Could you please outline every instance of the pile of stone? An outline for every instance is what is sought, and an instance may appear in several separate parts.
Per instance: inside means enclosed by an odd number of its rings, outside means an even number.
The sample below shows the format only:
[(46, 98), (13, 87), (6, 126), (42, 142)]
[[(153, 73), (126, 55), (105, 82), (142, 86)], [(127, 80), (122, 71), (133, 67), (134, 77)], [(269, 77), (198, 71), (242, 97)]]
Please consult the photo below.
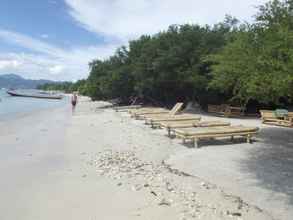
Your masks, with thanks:
[[(155, 165), (150, 162), (144, 162), (137, 158), (134, 152), (128, 151), (119, 152), (108, 151), (99, 153), (90, 163), (91, 165), (95, 166), (99, 175), (116, 180), (119, 187), (124, 186), (129, 186), (131, 190), (136, 191), (144, 190), (145, 191), (154, 197), (154, 201), (160, 206), (176, 208), (181, 219), (225, 219), (229, 216), (229, 219), (241, 219), (242, 214), (239, 212), (233, 212), (219, 209), (211, 204), (207, 204), (201, 201), (197, 193), (194, 188), (190, 187), (179, 181), (179, 184), (174, 175), (181, 175), (178, 173), (172, 173), (169, 168), (164, 165), (165, 164)], [(203, 190), (208, 190), (213, 187), (207, 183), (201, 181), (200, 186)]]

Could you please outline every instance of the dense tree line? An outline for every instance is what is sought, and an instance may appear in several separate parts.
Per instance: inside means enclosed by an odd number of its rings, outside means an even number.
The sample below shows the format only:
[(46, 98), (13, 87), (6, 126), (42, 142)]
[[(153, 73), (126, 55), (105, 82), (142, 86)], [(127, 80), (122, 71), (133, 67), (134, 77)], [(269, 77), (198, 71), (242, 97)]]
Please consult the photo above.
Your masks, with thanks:
[[(77, 83), (64, 85), (66, 91), (78, 90), (82, 93), (96, 99), (107, 99), (120, 98), (126, 100), (130, 97), (137, 96), (147, 99), (154, 99), (166, 104), (181, 101), (195, 100), (202, 104), (228, 102), (244, 106), (251, 100), (266, 104), (277, 104), (281, 101), (291, 102), (293, 95), (293, 0), (274, 0), (264, 5), (260, 6), (253, 24), (239, 23), (237, 19), (227, 16), (224, 22), (211, 26), (189, 25), (172, 25), (166, 30), (152, 36), (145, 35), (136, 40), (130, 41), (128, 46), (124, 46), (118, 49), (114, 55), (105, 60), (94, 60), (89, 64), (90, 72), (88, 79), (79, 81)], [(43, 87), (47, 89), (53, 85), (47, 85)]]
[(81, 91), (79, 92), (84, 93), (86, 92), (83, 87), (85, 84), (86, 80), (80, 80), (74, 83), (72, 82), (64, 82), (48, 83), (40, 85), (36, 88), (38, 89), (52, 91), (61, 91), (67, 93), (71, 93), (77, 91)]

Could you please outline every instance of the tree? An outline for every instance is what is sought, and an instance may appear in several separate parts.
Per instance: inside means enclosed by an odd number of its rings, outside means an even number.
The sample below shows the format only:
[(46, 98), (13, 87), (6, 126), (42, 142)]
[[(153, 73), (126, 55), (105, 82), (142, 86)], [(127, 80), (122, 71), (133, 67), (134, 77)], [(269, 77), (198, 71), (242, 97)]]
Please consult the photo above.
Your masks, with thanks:
[(227, 44), (221, 52), (212, 56), (210, 60), (214, 63), (213, 68), (213, 79), (209, 86), (215, 88), (222, 92), (229, 94), (232, 100), (237, 100), (244, 104), (253, 99), (265, 103), (277, 102), (282, 98), (292, 98), (293, 72), (292, 73), (293, 57), (293, 25), (292, 1), (281, 1), (275, 0), (260, 7), (259, 12), (256, 17), (257, 22), (253, 25), (248, 25), (242, 26), (235, 39)]

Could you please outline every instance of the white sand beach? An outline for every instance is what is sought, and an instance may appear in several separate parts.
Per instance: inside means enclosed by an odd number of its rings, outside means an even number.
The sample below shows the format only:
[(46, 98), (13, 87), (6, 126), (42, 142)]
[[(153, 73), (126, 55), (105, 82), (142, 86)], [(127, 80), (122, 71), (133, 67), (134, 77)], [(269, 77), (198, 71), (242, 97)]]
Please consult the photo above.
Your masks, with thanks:
[[(188, 145), (183, 145), (180, 140), (168, 138), (165, 130), (152, 129), (141, 121), (132, 120), (127, 113), (116, 112), (109, 108), (102, 108), (108, 103), (100, 102), (92, 102), (83, 97), (72, 116), (70, 106), (47, 111), (41, 111), (33, 115), (27, 115), (6, 123), (0, 123), (0, 170), (1, 174), (0, 189), (0, 219), (7, 220), (65, 219), (78, 220), (84, 219), (93, 220), (134, 220), (138, 219), (155, 220), (204, 219), (208, 220), (227, 219), (268, 220), (272, 219), (289, 220), (293, 215), (293, 144), (293, 130), (262, 125), (259, 119), (220, 119), (234, 124), (255, 125), (260, 127), (261, 131), (253, 144), (247, 144), (242, 140), (201, 142), (201, 148), (195, 149)], [(209, 115), (202, 118), (214, 118)]]

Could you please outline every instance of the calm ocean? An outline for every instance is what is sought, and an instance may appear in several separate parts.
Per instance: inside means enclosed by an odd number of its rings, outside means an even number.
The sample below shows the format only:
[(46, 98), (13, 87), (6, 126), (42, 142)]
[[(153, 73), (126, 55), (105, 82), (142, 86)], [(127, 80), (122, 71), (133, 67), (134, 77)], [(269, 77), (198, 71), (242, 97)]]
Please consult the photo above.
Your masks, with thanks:
[(57, 107), (60, 107), (68, 103), (68, 101), (65, 97), (61, 100), (57, 100), (37, 99), (31, 98), (13, 97), (7, 94), (5, 89), (0, 89), (0, 120), (6, 117), (14, 117), (12, 116), (18, 113), (27, 113), (35, 111), (40, 110)]

